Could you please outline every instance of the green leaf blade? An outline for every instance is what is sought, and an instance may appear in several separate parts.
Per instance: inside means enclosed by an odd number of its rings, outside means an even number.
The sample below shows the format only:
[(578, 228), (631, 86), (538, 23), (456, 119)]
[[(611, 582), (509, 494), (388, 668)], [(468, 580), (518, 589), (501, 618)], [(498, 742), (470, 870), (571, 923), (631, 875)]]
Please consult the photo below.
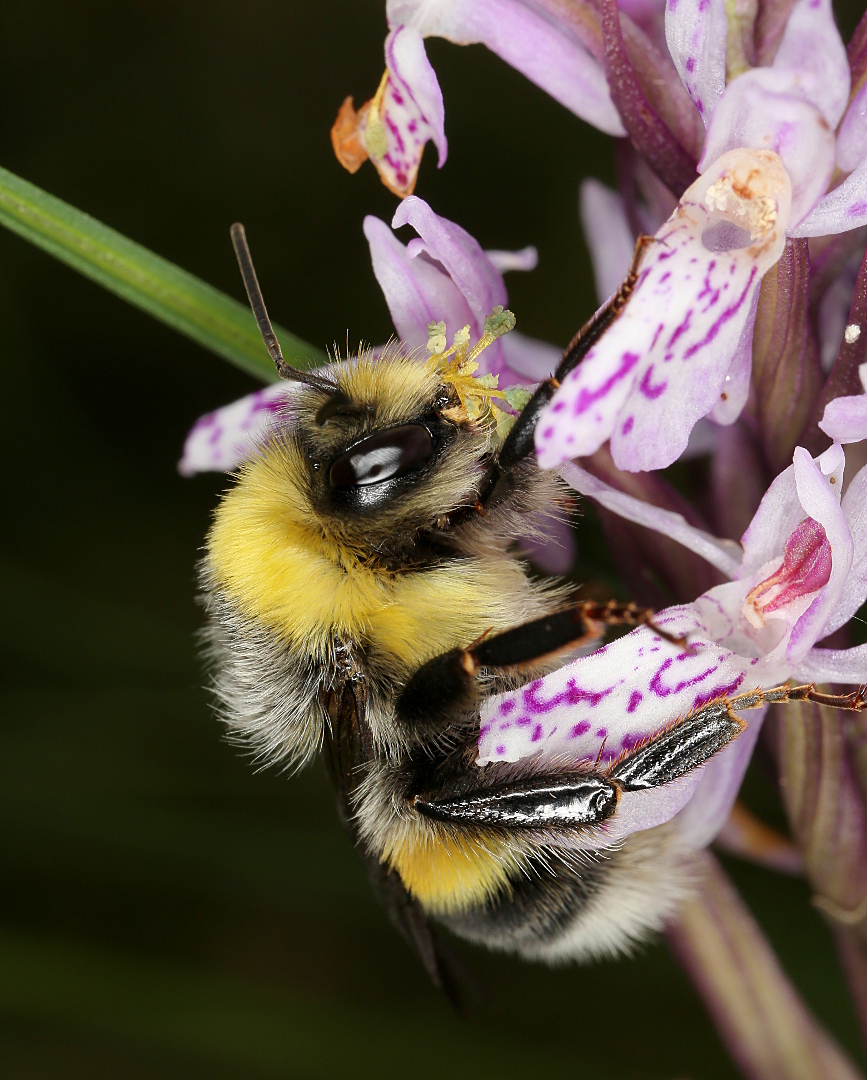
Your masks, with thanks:
[[(84, 213), (0, 167), (0, 223), (99, 284), (261, 380), (271, 382), (277, 381), (276, 372), (248, 307)], [(292, 365), (306, 370), (326, 362), (326, 354), (281, 327), (275, 327), (285, 356)]]

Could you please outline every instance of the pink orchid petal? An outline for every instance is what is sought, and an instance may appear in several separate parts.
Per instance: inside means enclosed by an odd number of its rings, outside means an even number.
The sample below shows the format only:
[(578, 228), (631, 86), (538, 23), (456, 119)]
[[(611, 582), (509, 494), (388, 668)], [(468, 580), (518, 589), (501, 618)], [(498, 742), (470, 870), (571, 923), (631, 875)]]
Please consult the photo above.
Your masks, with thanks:
[(706, 126), (717, 101), (725, 88), (727, 23), (725, 0), (668, 0), (665, 9), (665, 36), (670, 53), (684, 86), (694, 101)]
[(852, 172), (867, 156), (867, 83), (864, 83), (854, 96), (844, 116), (837, 133), (836, 160), (838, 167), (845, 172)]
[(827, 681), (862, 685), (867, 684), (867, 645), (862, 645), (851, 649), (837, 650), (814, 648), (809, 651), (801, 661), (798, 668), (799, 677), (811, 681)]
[(459, 44), (482, 43), (575, 114), (608, 134), (624, 135), (624, 129), (610, 96), (603, 69), (566, 22), (552, 18), (526, 0), (451, 0), (447, 3), (431, 3), (426, 0), (387, 0), (389, 26), (410, 25), (423, 36), (438, 36)]
[(458, 288), (444, 270), (426, 258), (411, 258), (404, 246), (385, 223), (371, 215), (364, 218), (364, 232), (370, 246), (374, 274), (384, 294), (398, 337), (411, 349), (425, 349), (428, 339), (427, 323), (444, 320), (450, 334), (468, 323), (478, 337), (478, 328), (475, 316)]
[(825, 636), (831, 616), (842, 600), (853, 561), (854, 547), (852, 535), (840, 504), (840, 480), (831, 485), (822, 470), (807, 451), (800, 447), (795, 448), (793, 465), (798, 498), (806, 515), (819, 523), (824, 529), (832, 554), (832, 566), (828, 583), (817, 592), (810, 605), (793, 627), (786, 650), (787, 660), (795, 667), (818, 640)]
[(581, 223), (592, 261), (598, 300), (603, 302), (619, 288), (631, 262), (635, 240), (627, 220), (622, 197), (595, 179), (587, 179), (581, 183), (579, 195), (579, 211)]
[(253, 457), (259, 445), (273, 427), (275, 419), (300, 388), (301, 384), (282, 381), (268, 386), (199, 418), (187, 436), (178, 469), (181, 475), (188, 476), (207, 471), (230, 471), (242, 462)]
[(867, 160), (864, 160), (841, 184), (818, 201), (812, 210), (799, 225), (790, 230), (791, 235), (811, 237), (846, 232), (867, 224)]
[[(345, 159), (337, 143), (345, 144), (346, 134), (341, 128), (334, 146), (340, 161), (352, 172), (358, 167), (365, 154), (369, 155), (387, 188), (402, 197), (413, 191), (425, 144), (430, 140), (437, 146), (439, 167), (444, 164), (447, 154), (447, 144), (444, 129), (444, 109), (442, 95), (434, 72), (427, 58), (422, 37), (410, 27), (396, 27), (385, 40), (386, 82), (381, 94), (355, 115), (348, 98), (338, 118), (338, 125), (343, 118), (350, 123), (352, 153)], [(348, 106), (349, 116), (344, 118), (344, 111)], [(338, 130), (335, 126), (332, 139)]]
[(719, 540), (707, 533), (688, 524), (682, 515), (657, 507), (619, 491), (598, 479), (574, 463), (568, 463), (560, 469), (560, 476), (579, 493), (595, 499), (608, 509), (626, 519), (638, 523), (675, 540), (702, 557), (719, 570), (729, 576), (735, 574), (741, 562), (741, 550), (739, 545), (731, 541)]
[(837, 398), (829, 402), (818, 425), (829, 437), (842, 444), (854, 443), (867, 439), (867, 393)]
[(613, 457), (619, 469), (634, 471), (665, 468), (685, 450), (693, 425), (718, 404), (750, 318), (762, 275), (779, 259), (785, 244), (784, 230), (789, 208), (789, 181), (777, 155), (768, 152), (738, 150), (727, 153), (686, 191), (677, 209), (645, 253), (636, 287), (620, 316), (565, 381), (536, 425), (536, 445), (540, 467), (551, 468), (568, 459), (593, 453), (609, 437)]
[(538, 250), (533, 246), (528, 246), (522, 249), (513, 251), (501, 250), (486, 250), (485, 255), (497, 271), (502, 274), (511, 271), (532, 271), (538, 264)]
[[(484, 321), (497, 305), (507, 306), (508, 297), (501, 273), (474, 238), (458, 225), (435, 214), (425, 201), (411, 195), (400, 204), (392, 222), (393, 229), (409, 223), (418, 233), (405, 247), (384, 222), (370, 215), (364, 219), (364, 233), (369, 242), (374, 273), (386, 299), (398, 337), (411, 349), (418, 349), (425, 357), (429, 323), (445, 321), (448, 339), (465, 325), (470, 325), (471, 343), (477, 341), (484, 330)], [(481, 371), (500, 376), (500, 388), (545, 379), (558, 364), (562, 352), (554, 346), (513, 332), (495, 341), (480, 356)], [(494, 252), (494, 257), (529, 269), (535, 262), (536, 249), (528, 248), (518, 252)]]
[(553, 373), (559, 363), (563, 352), (555, 346), (543, 341), (529, 337), (514, 330), (498, 339), (507, 370), (501, 373), (499, 385), (501, 389), (513, 383), (539, 383)]
[(843, 496), (841, 507), (852, 537), (853, 544), (852, 565), (846, 580), (844, 593), (826, 625), (824, 632), (830, 634), (847, 623), (867, 600), (867, 466), (854, 476)]
[(757, 708), (741, 715), (749, 725), (735, 740), (712, 758), (702, 769), (700, 780), (689, 802), (677, 816), (676, 820), (682, 844), (688, 849), (697, 850), (710, 844), (728, 820), (754, 750), (761, 728), (765, 710)]
[(846, 108), (850, 90), (850, 70), (845, 48), (835, 22), (831, 0), (799, 0), (792, 9), (773, 62), (774, 69), (791, 71), (797, 74), (798, 94), (818, 108), (832, 130), (836, 128)]
[[(444, 130), (444, 107), (442, 95), (435, 73), (427, 58), (422, 37), (410, 27), (400, 27), (392, 31), (386, 38), (385, 47), (386, 64), (393, 78), (390, 106), (396, 113), (398, 109), (404, 110), (401, 115), (409, 117), (416, 111), (423, 129), (417, 131), (411, 126), (412, 120), (407, 124), (407, 132), (417, 144), (422, 134), (433, 141), (438, 150), (438, 166), (443, 167), (447, 157), (447, 142)], [(402, 90), (405, 96), (403, 101), (397, 101)]]
[(796, 73), (774, 68), (757, 68), (746, 72), (731, 82), (717, 104), (712, 117), (699, 169), (703, 171), (725, 151), (738, 147), (771, 149), (778, 153), (791, 180), (791, 215), (786, 224), (795, 225), (810, 212), (827, 187), (834, 168), (834, 139), (833, 132), (819, 110), (797, 96), (798, 80)]
[(423, 254), (441, 265), (469, 306), (474, 316), (471, 329), (480, 335), (484, 326), (484, 320), (498, 304), (505, 306), (508, 302), (507, 292), (501, 275), (494, 267), (476, 240), (460, 226), (435, 214), (426, 202), (416, 197), (406, 198), (398, 207), (391, 223), (394, 230), (409, 223), (419, 235), (419, 240), (410, 242), (407, 253), (416, 260)]

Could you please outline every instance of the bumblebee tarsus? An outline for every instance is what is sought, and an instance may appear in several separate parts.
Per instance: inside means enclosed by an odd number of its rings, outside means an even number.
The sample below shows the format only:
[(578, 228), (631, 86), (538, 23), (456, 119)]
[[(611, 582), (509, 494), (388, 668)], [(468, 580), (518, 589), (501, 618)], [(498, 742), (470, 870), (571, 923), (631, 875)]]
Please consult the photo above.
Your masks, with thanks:
[(784, 704), (794, 701), (808, 701), (847, 711), (864, 711), (867, 707), (867, 685), (860, 686), (856, 691), (838, 695), (826, 694), (817, 690), (814, 683), (793, 686), (786, 684), (767, 689), (760, 688), (729, 700), (730, 707), (734, 710), (743, 710), (757, 708), (764, 704)]

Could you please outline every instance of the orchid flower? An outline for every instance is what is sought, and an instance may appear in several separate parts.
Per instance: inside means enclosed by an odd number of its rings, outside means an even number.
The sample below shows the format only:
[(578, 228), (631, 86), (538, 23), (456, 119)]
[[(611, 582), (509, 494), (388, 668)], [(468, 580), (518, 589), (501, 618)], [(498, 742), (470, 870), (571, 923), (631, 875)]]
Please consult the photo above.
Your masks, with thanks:
[[(450, 339), (463, 326), (469, 326), (469, 347), (476, 345), (485, 332), (485, 320), (497, 306), (505, 307), (509, 300), (501, 270), (532, 270), (537, 262), (537, 252), (532, 246), (516, 252), (494, 251), (486, 253), (471, 235), (454, 223), (435, 214), (425, 202), (415, 196), (401, 202), (392, 220), (392, 229), (410, 224), (419, 235), (405, 246), (382, 220), (369, 216), (364, 219), (364, 231), (369, 243), (374, 273), (384, 293), (398, 337), (408, 351), (417, 351), (423, 360), (428, 356), (429, 325), (443, 321)], [(202, 471), (229, 471), (256, 452), (257, 445), (270, 428), (288, 398), (297, 391), (299, 384), (280, 381), (198, 419), (186, 440), (179, 470), (186, 477)], [(521, 383), (537, 383), (555, 368), (561, 352), (554, 346), (513, 331), (491, 343), (480, 357), (480, 375), (496, 376), (500, 390)]]
[(344, 101), (332, 130), (332, 140), (337, 159), (352, 173), (369, 157), (387, 187), (402, 198), (413, 192), (425, 142), (435, 143), (441, 167), (447, 156), (442, 93), (424, 49), (423, 37), (438, 36), (463, 44), (482, 42), (576, 114), (608, 134), (621, 135), (625, 132), (611, 98), (600, 58), (592, 54), (589, 29), (559, 19), (527, 0), (446, 0), (432, 3), (415, 0), (388, 0), (387, 13), (390, 30), (385, 43), (386, 69), (376, 94), (356, 112), (350, 96)]
[[(688, 638), (685, 650), (643, 627), (519, 689), (493, 698), (483, 706), (478, 762), (515, 761), (528, 757), (608, 763), (675, 720), (715, 698), (775, 686), (791, 678), (806, 681), (830, 677), (846, 682), (867, 682), (867, 652), (864, 648), (832, 651), (815, 647), (816, 643), (847, 622), (867, 597), (867, 468), (861, 469), (840, 501), (845, 457), (837, 443), (815, 460), (801, 447), (795, 451), (793, 464), (772, 483), (742, 541), (742, 551), (687, 524), (681, 516), (650, 506), (599, 481), (576, 465), (566, 465), (561, 474), (575, 489), (625, 517), (673, 537), (723, 570), (731, 580), (702, 594), (693, 603), (659, 611), (654, 622), (669, 633)], [(582, 844), (597, 849), (618, 843), (630, 833), (674, 820), (687, 850), (708, 845), (728, 817), (761, 726), (762, 709), (748, 714), (748, 729), (700, 770), (663, 787), (625, 795), (617, 814)]]
[(638, 281), (621, 316), (566, 380), (541, 418), (536, 433), (540, 465), (551, 468), (568, 459), (592, 453), (609, 438), (616, 465), (630, 472), (665, 467), (683, 453), (695, 423), (704, 415), (721, 424), (734, 423), (746, 403), (750, 382), (752, 338), (761, 280), (781, 257), (788, 237), (847, 231), (867, 222), (867, 202), (858, 193), (867, 167), (859, 160), (849, 181), (825, 196), (835, 166), (835, 130), (843, 117), (843, 163), (852, 168), (857, 146), (867, 146), (857, 100), (845, 112), (851, 79), (845, 49), (835, 26), (829, 0), (799, 0), (790, 16), (771, 67), (749, 69), (725, 85), (727, 23), (723, 0), (681, 0), (667, 4), (666, 34), (674, 62), (708, 129), (697, 179), (685, 192), (642, 259)]

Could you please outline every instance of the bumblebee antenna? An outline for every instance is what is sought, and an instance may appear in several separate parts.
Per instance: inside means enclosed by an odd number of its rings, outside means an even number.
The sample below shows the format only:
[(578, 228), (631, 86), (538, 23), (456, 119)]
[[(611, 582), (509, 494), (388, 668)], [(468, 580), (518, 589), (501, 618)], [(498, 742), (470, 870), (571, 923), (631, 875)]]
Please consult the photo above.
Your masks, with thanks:
[(348, 400), (335, 383), (309, 372), (292, 367), (286, 362), (266, 309), (262, 293), (252, 261), (244, 227), (240, 222), (231, 225), (230, 234), (250, 304), (260, 333), (281, 379), (298, 381), (327, 393), (342, 404)]

